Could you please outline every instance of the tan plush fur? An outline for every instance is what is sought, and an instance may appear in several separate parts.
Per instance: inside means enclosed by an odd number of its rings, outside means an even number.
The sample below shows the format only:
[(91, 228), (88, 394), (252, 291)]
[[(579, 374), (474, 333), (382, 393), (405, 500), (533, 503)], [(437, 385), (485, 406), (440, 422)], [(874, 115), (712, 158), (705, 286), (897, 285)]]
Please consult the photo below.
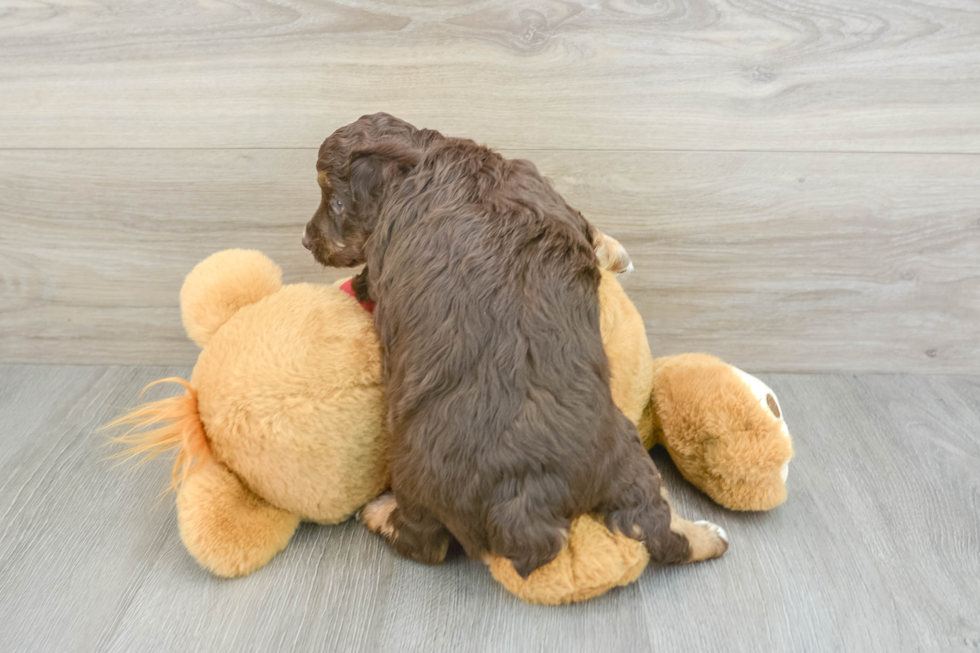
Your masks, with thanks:
[(786, 486), (779, 472), (793, 455), (792, 444), (781, 418), (764, 408), (732, 368), (715, 357), (704, 354), (685, 354), (655, 360), (653, 402), (640, 431), (647, 444), (664, 444), (682, 475), (720, 504), (733, 510), (768, 510), (782, 503), (786, 497)]
[[(172, 377), (159, 380), (148, 385), (144, 390), (163, 383), (177, 383), (185, 388), (185, 394), (159, 400), (145, 404), (107, 424), (102, 428), (109, 429), (126, 426), (130, 429), (122, 436), (111, 438), (114, 443), (124, 445), (126, 449), (110, 457), (120, 459), (124, 462), (137, 458), (141, 464), (171, 450), (177, 450), (172, 471), (170, 490), (176, 490), (191, 472), (196, 464), (206, 462), (210, 457), (210, 448), (198, 415), (197, 392), (189, 383), (182, 379)], [(157, 424), (163, 424), (156, 428), (151, 428)]]
[[(300, 519), (325, 523), (340, 523), (387, 487), (385, 416), (379, 346), (368, 315), (353, 298), (331, 287), (300, 284), (281, 287), (279, 268), (258, 251), (228, 250), (207, 258), (188, 275), (181, 292), (182, 313), (188, 334), (204, 346), (190, 379), (184, 395), (145, 404), (111, 424), (153, 429), (116, 438), (129, 449), (123, 455), (156, 454), (176, 448), (175, 485), (182, 480), (178, 497), (178, 515), (184, 544), (202, 565), (225, 577), (251, 573), (285, 545)], [(189, 466), (194, 461), (213, 460), (214, 464)]]
[(177, 496), (178, 523), (182, 539), (189, 552), (205, 567), (220, 576), (233, 577), (248, 574), (265, 565), (272, 557), (286, 546), (300, 521), (296, 514), (275, 508), (243, 486), (238, 477), (221, 464), (212, 461), (203, 465), (182, 483)]
[[(151, 430), (126, 434), (120, 441), (138, 455), (177, 449), (178, 517), (182, 539), (194, 558), (222, 577), (244, 575), (262, 566), (287, 544), (300, 519), (333, 524), (345, 519), (387, 488), (385, 413), (379, 346), (370, 315), (351, 297), (332, 287), (301, 284), (282, 286), (278, 267), (257, 251), (230, 250), (210, 256), (188, 275), (181, 292), (182, 315), (189, 336), (203, 348), (184, 395), (143, 405), (114, 423)], [(652, 360), (642, 320), (613, 275), (604, 271), (600, 291), (602, 337), (610, 362), (614, 401), (638, 427), (646, 444), (664, 443), (688, 478), (720, 503), (745, 510), (784, 499), (786, 487), (773, 484), (770, 472), (791, 456), (788, 440), (766, 420), (758, 400), (731, 368), (694, 355)], [(636, 579), (649, 560), (641, 543), (609, 531), (591, 516), (574, 521), (565, 548), (554, 561), (522, 580), (506, 560), (488, 559), (492, 573), (506, 588), (527, 601), (548, 604), (580, 601)], [(713, 555), (719, 547), (717, 537), (706, 540), (706, 552)]]
[(247, 250), (225, 250), (208, 257), (206, 264), (196, 266), (186, 277), (180, 296), (182, 319), (189, 337), (200, 347), (205, 347), (212, 335), (240, 309), (278, 291), (281, 286), (281, 270), (276, 264), (259, 252)]
[(540, 604), (553, 605), (582, 601), (602, 594), (612, 588), (633, 582), (642, 572), (649, 560), (648, 553), (641, 543), (622, 534), (613, 534), (595, 517), (586, 515), (576, 519), (570, 527), (567, 544), (556, 559), (535, 571), (525, 581), (514, 569), (510, 561), (500, 557), (490, 558), (489, 565), (492, 575), (510, 591), (527, 602)]
[(600, 326), (603, 344), (610, 362), (611, 374), (610, 384), (613, 398), (618, 407), (634, 424), (638, 424), (645, 409), (649, 402), (654, 368), (642, 318), (623, 290), (615, 275), (603, 269), (599, 292), (601, 313)]
[(199, 391), (199, 406), (214, 456), (239, 475), (248, 487), (275, 506), (298, 514), (302, 519), (324, 523), (340, 523), (387, 486), (384, 394), (381, 386), (380, 349), (368, 315), (352, 298), (330, 287), (295, 284), (242, 309), (219, 330), (201, 354), (190, 381)]

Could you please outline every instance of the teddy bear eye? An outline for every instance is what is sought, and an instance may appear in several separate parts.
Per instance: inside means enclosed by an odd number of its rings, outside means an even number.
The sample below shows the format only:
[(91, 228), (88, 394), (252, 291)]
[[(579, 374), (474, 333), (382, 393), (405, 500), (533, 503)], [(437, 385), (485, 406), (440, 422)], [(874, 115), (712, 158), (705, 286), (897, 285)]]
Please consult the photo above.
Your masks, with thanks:
[(337, 200), (336, 203), (336, 204), (338, 207), (342, 207), (343, 206), (343, 202), (341, 200)]

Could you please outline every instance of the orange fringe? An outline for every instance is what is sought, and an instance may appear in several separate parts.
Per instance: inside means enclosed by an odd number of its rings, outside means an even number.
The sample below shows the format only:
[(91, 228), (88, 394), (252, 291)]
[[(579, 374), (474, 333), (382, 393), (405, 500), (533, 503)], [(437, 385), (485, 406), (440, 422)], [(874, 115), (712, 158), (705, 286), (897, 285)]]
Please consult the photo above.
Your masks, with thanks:
[(110, 459), (121, 459), (120, 465), (138, 457), (136, 467), (173, 449), (178, 449), (172, 472), (171, 485), (164, 493), (177, 489), (197, 467), (199, 463), (205, 462), (212, 456), (198, 410), (197, 392), (186, 380), (176, 377), (169, 377), (151, 383), (142, 390), (141, 397), (150, 387), (163, 383), (176, 383), (182, 385), (186, 391), (183, 395), (167, 398), (144, 404), (123, 415), (101, 428), (108, 429), (129, 426), (129, 430), (122, 436), (110, 438), (110, 443), (125, 445), (126, 449), (111, 456)]

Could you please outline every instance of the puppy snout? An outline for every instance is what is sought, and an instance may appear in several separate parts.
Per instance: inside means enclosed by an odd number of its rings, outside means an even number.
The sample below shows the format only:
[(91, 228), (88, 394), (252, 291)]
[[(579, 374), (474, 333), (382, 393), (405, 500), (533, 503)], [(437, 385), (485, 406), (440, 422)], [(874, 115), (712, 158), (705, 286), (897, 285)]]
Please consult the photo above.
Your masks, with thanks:
[(308, 232), (308, 225), (304, 227), (302, 239), (302, 243), (305, 248), (312, 251), (313, 247), (313, 241)]

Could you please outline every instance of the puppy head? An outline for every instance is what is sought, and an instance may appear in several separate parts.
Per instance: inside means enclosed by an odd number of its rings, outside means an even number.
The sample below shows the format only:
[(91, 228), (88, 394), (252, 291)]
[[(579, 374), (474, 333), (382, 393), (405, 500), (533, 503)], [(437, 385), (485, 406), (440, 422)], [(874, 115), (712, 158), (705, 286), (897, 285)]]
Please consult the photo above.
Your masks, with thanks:
[(378, 222), (380, 201), (385, 190), (409, 173), (417, 162), (421, 152), (420, 131), (408, 123), (383, 113), (369, 115), (339, 129), (326, 139), (320, 148), (316, 167), (321, 196), (320, 206), (305, 228), (302, 243), (321, 264), (332, 267), (352, 267), (365, 263), (364, 246)]

